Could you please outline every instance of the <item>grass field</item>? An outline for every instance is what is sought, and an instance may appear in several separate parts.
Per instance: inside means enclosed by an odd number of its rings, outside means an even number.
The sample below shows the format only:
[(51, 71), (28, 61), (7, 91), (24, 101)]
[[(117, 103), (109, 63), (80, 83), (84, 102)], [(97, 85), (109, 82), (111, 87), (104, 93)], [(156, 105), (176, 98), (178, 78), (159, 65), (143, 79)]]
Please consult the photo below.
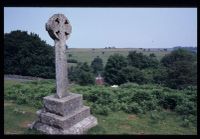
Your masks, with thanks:
[[(93, 114), (98, 120), (98, 125), (87, 132), (87, 134), (146, 134), (144, 135), (151, 134), (160, 134), (164, 135), (168, 134), (191, 135), (197, 135), (197, 128), (194, 126), (185, 127), (181, 126), (182, 120), (179, 115), (174, 112), (167, 110), (159, 112), (155, 111), (148, 112), (145, 114), (129, 114), (122, 111), (111, 112), (106, 116), (97, 114)], [(34, 130), (28, 130), (27, 125), (32, 123), (36, 118), (36, 113), (37, 109), (31, 106), (23, 104), (17, 104), (14, 99), (12, 101), (4, 99), (4, 134), (42, 134)], [(4, 94), (11, 86), (18, 84), (24, 85), (24, 83), (16, 81), (8, 80), (10, 81), (4, 80)], [(156, 117), (151, 115), (160, 115), (161, 118), (157, 119)], [(84, 104), (88, 106), (88, 102), (84, 100)], [(72, 88), (73, 91), (73, 85)]]
[(68, 58), (70, 53), (71, 55), (71, 57), (70, 58), (75, 59), (80, 62), (88, 62), (86, 63), (91, 64), (91, 62), (94, 58), (98, 56), (103, 60), (103, 64), (105, 65), (109, 56), (114, 54), (115, 53), (122, 54), (120, 55), (127, 56), (129, 52), (130, 51), (134, 51), (141, 52), (147, 55), (151, 54), (149, 53), (154, 53), (157, 57), (159, 60), (165, 55), (171, 52), (169, 51), (158, 51), (158, 49), (150, 49), (150, 51), (149, 52), (147, 48), (146, 51), (143, 51), (143, 49), (135, 48), (124, 48), (108, 49), (98, 48), (100, 49), (84, 48), (83, 49), (77, 48), (73, 48), (68, 50), (67, 54)]
[[(157, 120), (151, 119), (151, 113), (148, 113), (144, 115), (140, 115), (128, 114), (120, 111), (118, 112), (114, 112), (106, 116), (98, 115), (94, 115), (97, 117), (98, 121), (98, 125), (88, 131), (88, 134), (169, 134), (190, 135), (197, 134), (195, 128), (185, 128), (180, 126), (181, 122), (181, 118), (180, 120), (175, 113), (167, 111), (165, 112), (160, 113), (165, 116), (165, 119), (161, 120)], [(28, 128), (28, 124), (30, 124), (37, 118), (36, 113), (36, 109), (32, 107), (23, 105), (18, 105), (15, 103), (11, 101), (6, 101), (5, 99), (4, 104), (4, 134), (42, 134), (34, 130), (29, 130)]]

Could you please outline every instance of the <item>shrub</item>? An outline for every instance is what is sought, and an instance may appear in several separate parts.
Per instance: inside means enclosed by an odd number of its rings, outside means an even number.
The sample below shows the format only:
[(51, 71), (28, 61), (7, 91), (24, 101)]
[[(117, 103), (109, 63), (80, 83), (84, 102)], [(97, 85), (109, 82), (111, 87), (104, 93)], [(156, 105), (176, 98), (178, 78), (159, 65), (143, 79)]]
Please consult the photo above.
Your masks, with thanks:
[(161, 65), (159, 65), (159, 67), (155, 69), (153, 69), (153, 76), (152, 74), (153, 78), (153, 82), (157, 84), (167, 85), (166, 84), (168, 74), (167, 69), (167, 68)]
[[(163, 108), (168, 108), (182, 116), (187, 119), (192, 123), (195, 124), (197, 112), (197, 93), (194, 87), (182, 90), (175, 90), (160, 86), (151, 84), (144, 85), (140, 85), (132, 83), (128, 83), (120, 86), (119, 88), (115, 89), (109, 87), (101, 86), (87, 86), (73, 85), (69, 91), (78, 93), (83, 94), (83, 98), (90, 107), (91, 105), (91, 111), (96, 114), (107, 115), (111, 111), (119, 111), (121, 110), (128, 113), (143, 114), (149, 111), (156, 110), (159, 112), (162, 112)], [(36, 81), (7, 86), (5, 88), (4, 98), (9, 100), (13, 100), (20, 104), (27, 104), (35, 107), (40, 109), (43, 105), (43, 97), (52, 94), (54, 94), (56, 90), (55, 85), (55, 81), (51, 80), (43, 80), (41, 81)]]
[(185, 118), (184, 120), (183, 118), (183, 122), (181, 124), (182, 127), (189, 127), (190, 125), (190, 121), (189, 120)]
[(134, 102), (131, 103), (123, 106), (123, 110), (128, 113), (133, 113), (138, 114), (139, 113), (143, 113), (143, 111), (141, 107), (140, 107), (138, 103)]
[(139, 103), (145, 100), (148, 101), (148, 100), (152, 100), (152, 97), (150, 93), (146, 91), (139, 91), (137, 92), (136, 92), (132, 98), (132, 100), (138, 103)]
[(150, 117), (152, 121), (150, 122), (153, 123), (158, 123), (166, 118), (166, 113), (162, 112), (158, 112), (157, 110), (154, 110), (150, 112)]
[(79, 73), (79, 77), (77, 83), (79, 83), (81, 85), (85, 85), (94, 84), (94, 76), (91, 74), (93, 73), (82, 71)]
[(110, 108), (108, 108), (108, 107), (104, 105), (96, 104), (94, 103), (91, 108), (92, 113), (103, 115), (105, 115), (105, 116), (109, 114)]
[(159, 101), (159, 103), (164, 107), (162, 108), (169, 109), (173, 109), (171, 110), (175, 109), (176, 106), (181, 103), (183, 99), (181, 95), (182, 94), (174, 93), (176, 92), (172, 93), (165, 93), (164, 99)]
[(67, 62), (70, 63), (78, 63), (78, 61), (74, 59), (67, 59)]
[(125, 89), (137, 88), (140, 87), (137, 83), (133, 83), (129, 82), (128, 83), (122, 84), (121, 83), (120, 88)]
[(114, 99), (112, 103), (110, 103), (109, 108), (113, 111), (119, 111), (121, 108), (121, 103), (119, 103), (117, 99)]
[[(41, 108), (43, 105), (42, 101), (44, 96), (50, 95), (52, 91), (55, 87), (55, 85), (53, 84), (47, 83), (40, 81), (35, 81), (33, 82), (29, 82), (21, 84), (19, 84), (11, 86), (6, 90), (5, 91), (4, 95), (5, 99), (11, 100), (15, 100), (17, 104), (27, 104), (37, 108)], [(54, 91), (53, 93), (55, 93)]]
[(178, 105), (177, 106), (175, 110), (176, 112), (182, 115), (191, 115), (189, 114), (196, 115), (197, 113), (197, 111), (195, 103), (190, 101), (184, 100), (183, 103), (182, 103)]
[(153, 90), (152, 93), (152, 95), (156, 97), (157, 101), (158, 99), (160, 103), (161, 102), (164, 100), (165, 94), (163, 91), (159, 90)]
[(156, 109), (158, 104), (157, 105), (157, 100), (151, 100), (149, 101), (144, 101), (140, 102), (140, 104), (144, 112), (152, 110), (155, 110)]
[(141, 72), (143, 73), (143, 79), (144, 77), (143, 82), (144, 83), (154, 83), (154, 77), (153, 79), (154, 75), (154, 70), (156, 69), (150, 68), (145, 68), (147, 69), (143, 69)]
[(75, 81), (77, 83), (81, 85), (89, 85), (94, 84), (94, 74), (93, 76), (92, 71), (88, 64), (86, 62), (84, 63), (78, 63), (76, 67), (70, 67), (69, 70), (69, 78), (71, 81)]

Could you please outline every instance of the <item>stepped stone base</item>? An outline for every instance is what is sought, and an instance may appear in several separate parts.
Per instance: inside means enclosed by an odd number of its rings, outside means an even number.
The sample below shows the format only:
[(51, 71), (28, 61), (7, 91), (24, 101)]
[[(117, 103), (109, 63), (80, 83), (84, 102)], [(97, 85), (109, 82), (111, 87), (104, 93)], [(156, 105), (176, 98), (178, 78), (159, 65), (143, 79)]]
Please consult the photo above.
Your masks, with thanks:
[(57, 98), (53, 95), (45, 97), (44, 98), (44, 108), (41, 110), (37, 111), (38, 119), (32, 124), (32, 128), (34, 128), (46, 134), (83, 134), (89, 129), (97, 125), (97, 120), (94, 116), (90, 115), (90, 108), (86, 106), (83, 106), (82, 99), (82, 95), (78, 94), (70, 93), (69, 95), (60, 99)]
[(59, 115), (64, 116), (68, 114), (69, 114), (75, 110), (80, 108), (83, 107), (82, 99), (83, 99), (82, 95), (80, 94), (69, 93), (69, 95), (60, 99), (57, 98), (53, 95), (47, 96), (43, 98), (44, 106), (45, 110), (49, 112), (58, 114)]
[(37, 130), (46, 134), (83, 134), (89, 129), (97, 125), (97, 120), (94, 116), (91, 116), (91, 115), (79, 122), (67, 129), (63, 129), (57, 128), (53, 126), (51, 126), (47, 124), (42, 123), (38, 121), (36, 121), (35, 125), (34, 123), (34, 128), (38, 129)]

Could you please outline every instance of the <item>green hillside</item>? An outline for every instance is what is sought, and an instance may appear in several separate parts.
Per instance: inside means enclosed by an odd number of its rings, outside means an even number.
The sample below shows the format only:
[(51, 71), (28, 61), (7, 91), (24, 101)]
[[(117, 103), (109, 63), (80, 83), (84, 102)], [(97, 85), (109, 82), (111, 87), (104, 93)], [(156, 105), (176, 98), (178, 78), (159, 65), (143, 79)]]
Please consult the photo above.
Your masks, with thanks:
[[(164, 51), (162, 48), (161, 50), (157, 49), (150, 49), (150, 51), (148, 51), (148, 48), (141, 49), (142, 48), (117, 48), (113, 49), (95, 48), (70, 48), (69, 50), (68, 48), (67, 55), (69, 59), (69, 54), (71, 54), (70, 58), (73, 59), (75, 59), (80, 62), (87, 62), (89, 65), (93, 59), (98, 56), (103, 60), (103, 62), (104, 66), (106, 62), (110, 55), (112, 55), (116, 53), (120, 54), (124, 56), (127, 56), (130, 50), (131, 51), (135, 51), (144, 53), (145, 55), (149, 55), (150, 53), (154, 53), (159, 60), (165, 55), (171, 52), (167, 51)], [(145, 49), (145, 51), (143, 50)]]

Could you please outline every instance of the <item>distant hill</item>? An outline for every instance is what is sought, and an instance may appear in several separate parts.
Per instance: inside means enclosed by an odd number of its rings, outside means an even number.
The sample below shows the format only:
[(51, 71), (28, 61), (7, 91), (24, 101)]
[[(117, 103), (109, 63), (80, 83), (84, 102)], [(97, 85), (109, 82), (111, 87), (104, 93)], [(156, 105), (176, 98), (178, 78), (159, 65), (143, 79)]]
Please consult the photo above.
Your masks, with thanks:
[(187, 47), (177, 46), (172, 48), (174, 49), (172, 50), (176, 50), (180, 48), (181, 48), (185, 49), (194, 53), (197, 53), (197, 47), (193, 47), (191, 46)]

